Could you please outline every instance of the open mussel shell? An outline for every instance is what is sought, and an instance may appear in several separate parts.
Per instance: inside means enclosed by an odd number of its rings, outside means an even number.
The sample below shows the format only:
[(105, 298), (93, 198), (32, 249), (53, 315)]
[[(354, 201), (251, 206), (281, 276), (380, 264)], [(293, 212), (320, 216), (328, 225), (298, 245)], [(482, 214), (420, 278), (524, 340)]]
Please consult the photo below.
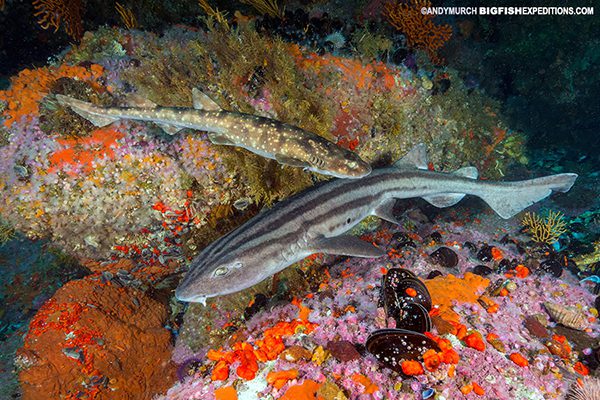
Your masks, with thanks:
[(402, 329), (422, 333), (430, 331), (432, 327), (432, 322), (428, 312), (420, 303), (411, 303), (406, 305), (402, 312), (402, 319), (396, 322), (396, 327)]
[(402, 373), (401, 365), (402, 361), (409, 360), (421, 360), (423, 354), (429, 349), (440, 350), (434, 341), (421, 333), (400, 329), (382, 329), (374, 332), (367, 338), (366, 345), (367, 350), (376, 357), (379, 362), (386, 367), (398, 372)]
[[(378, 307), (385, 307), (385, 298), (387, 297), (391, 298), (394, 297), (395, 299), (395, 294), (394, 294), (397, 283), (404, 279), (409, 278), (416, 278), (416, 275), (409, 270), (401, 268), (393, 268), (388, 270), (386, 274), (382, 278), (382, 282), (380, 292), (379, 302)], [(389, 317), (391, 315), (388, 313)]]

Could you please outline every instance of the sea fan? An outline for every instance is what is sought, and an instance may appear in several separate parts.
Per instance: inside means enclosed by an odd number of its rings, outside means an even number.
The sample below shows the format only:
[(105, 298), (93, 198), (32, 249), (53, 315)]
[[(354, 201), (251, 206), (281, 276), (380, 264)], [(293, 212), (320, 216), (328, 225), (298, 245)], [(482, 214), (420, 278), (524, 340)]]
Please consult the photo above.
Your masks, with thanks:
[(600, 381), (599, 379), (587, 376), (582, 379), (583, 380), (578, 380), (572, 383), (570, 388), (564, 400), (600, 400)]

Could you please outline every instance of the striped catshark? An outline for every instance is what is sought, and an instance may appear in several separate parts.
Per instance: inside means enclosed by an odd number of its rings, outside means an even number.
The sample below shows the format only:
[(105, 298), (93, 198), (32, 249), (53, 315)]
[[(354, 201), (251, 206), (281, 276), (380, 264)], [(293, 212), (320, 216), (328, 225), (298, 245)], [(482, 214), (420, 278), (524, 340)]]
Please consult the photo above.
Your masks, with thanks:
[(396, 199), (421, 197), (437, 207), (453, 206), (467, 194), (482, 198), (502, 218), (509, 218), (536, 202), (542, 200), (554, 191), (567, 192), (577, 179), (577, 174), (567, 173), (521, 181), (505, 182), (477, 181), (477, 168), (467, 166), (452, 173), (428, 171), (424, 144), (419, 144), (392, 167), (374, 170), (370, 175), (360, 179), (340, 179), (327, 182), (296, 195), (259, 214), (225, 236), (209, 245), (192, 261), (189, 271), (176, 290), (176, 296), (179, 300), (191, 302), (205, 302), (206, 298), (236, 292), (254, 285), (292, 264), (314, 253), (321, 253), (362, 257), (378, 257), (384, 255), (384, 251), (353, 236), (342, 235), (368, 216), (375, 215), (390, 222), (398, 223), (392, 212)]
[(315, 134), (291, 125), (267, 118), (243, 113), (225, 111), (206, 95), (195, 88), (192, 90), (193, 108), (160, 107), (148, 101), (141, 107), (103, 107), (59, 94), (55, 95), (59, 103), (68, 107), (97, 126), (104, 126), (122, 119), (154, 122), (166, 132), (172, 135), (184, 128), (207, 131), (209, 139), (213, 144), (241, 147), (261, 156), (277, 160), (280, 164), (304, 168), (311, 171), (340, 178), (358, 178), (368, 175), (371, 171), (370, 165), (353, 152), (345, 149)]

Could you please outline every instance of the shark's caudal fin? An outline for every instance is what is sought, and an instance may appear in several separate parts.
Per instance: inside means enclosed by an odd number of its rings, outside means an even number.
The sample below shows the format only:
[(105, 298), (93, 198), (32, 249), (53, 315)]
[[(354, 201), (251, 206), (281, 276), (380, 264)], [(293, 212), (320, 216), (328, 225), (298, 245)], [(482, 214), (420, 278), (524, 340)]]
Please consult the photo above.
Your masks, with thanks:
[(573, 173), (563, 173), (519, 182), (509, 186), (506, 190), (492, 190), (478, 194), (495, 212), (503, 218), (507, 219), (515, 215), (524, 209), (548, 196), (553, 192), (568, 192), (573, 185), (578, 175)]
[(70, 107), (73, 111), (89, 121), (96, 126), (101, 127), (108, 125), (119, 120), (119, 117), (113, 117), (105, 115), (101, 115), (91, 112), (96, 106), (91, 103), (83, 101), (67, 96), (56, 94), (55, 96), (58, 102), (63, 106)]

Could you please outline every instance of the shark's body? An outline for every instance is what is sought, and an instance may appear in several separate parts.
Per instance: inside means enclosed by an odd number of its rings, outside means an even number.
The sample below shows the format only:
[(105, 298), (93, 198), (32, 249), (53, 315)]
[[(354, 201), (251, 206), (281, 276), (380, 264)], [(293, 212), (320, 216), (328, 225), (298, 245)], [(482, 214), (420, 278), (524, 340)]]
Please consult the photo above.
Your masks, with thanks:
[(188, 273), (176, 291), (177, 298), (183, 301), (204, 302), (206, 298), (235, 292), (250, 287), (292, 264), (314, 253), (336, 254), (363, 257), (378, 257), (384, 254), (382, 250), (355, 237), (342, 235), (368, 216), (376, 215), (386, 220), (397, 223), (391, 211), (396, 199), (422, 197), (436, 206), (444, 207), (456, 204), (466, 193), (480, 197), (503, 218), (509, 218), (530, 205), (546, 197), (554, 191), (567, 192), (576, 180), (577, 174), (561, 174), (523, 181), (511, 182), (476, 181), (477, 170), (469, 166), (452, 174), (427, 171), (423, 145), (416, 147), (394, 167), (376, 170), (366, 177), (357, 180), (341, 179), (327, 182), (290, 198), (261, 213), (238, 228), (205, 248), (192, 262)]
[(264, 117), (222, 110), (218, 105), (201, 92), (193, 89), (194, 108), (160, 107), (152, 104), (141, 107), (103, 107), (62, 95), (55, 95), (59, 102), (68, 107), (97, 126), (104, 126), (122, 119), (154, 122), (163, 128), (168, 134), (174, 134), (184, 128), (206, 131), (211, 142), (215, 144), (241, 147), (261, 156), (277, 160), (280, 164), (303, 168), (319, 173), (344, 178), (358, 178), (368, 175), (372, 168), (356, 154), (339, 146), (317, 135), (294, 126)]

